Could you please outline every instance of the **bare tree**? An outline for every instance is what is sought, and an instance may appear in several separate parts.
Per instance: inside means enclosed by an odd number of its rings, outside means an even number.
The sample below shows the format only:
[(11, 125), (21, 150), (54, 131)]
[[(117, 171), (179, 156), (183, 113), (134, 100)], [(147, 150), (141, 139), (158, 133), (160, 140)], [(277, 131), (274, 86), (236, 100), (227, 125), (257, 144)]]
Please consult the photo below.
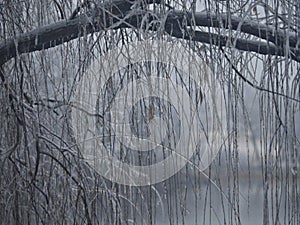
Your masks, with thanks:
[[(97, 1), (93, 0), (76, 0), (72, 1), (54, 0), (2, 0), (0, 4), (0, 102), (0, 220), (2, 224), (205, 224), (299, 224), (300, 218), (299, 170), (300, 128), (300, 80), (299, 67), (300, 57), (299, 18), (300, 2), (287, 0), (258, 1), (228, 0), (173, 1), (147, 0), (132, 1), (124, 0)], [(214, 162), (204, 171), (199, 169), (202, 155), (197, 151), (183, 170), (169, 179), (158, 184), (141, 187), (133, 187), (120, 185), (103, 178), (86, 163), (75, 139), (74, 128), (71, 122), (77, 84), (95, 67), (101, 72), (101, 57), (116, 47), (126, 48), (127, 44), (138, 41), (161, 39), (181, 44), (204, 60), (212, 72), (211, 76), (220, 86), (223, 103), (220, 107), (224, 116), (224, 141)], [(115, 95), (114, 84), (124, 85), (118, 78), (109, 80), (106, 87), (108, 95)], [(154, 100), (145, 115), (151, 120), (159, 100)], [(99, 124), (108, 123), (109, 116), (95, 115)], [(141, 69), (134, 65), (128, 69), (122, 68), (124, 74)], [(168, 109), (159, 109), (157, 114), (167, 113)], [(149, 155), (139, 155), (138, 160)], [(205, 102), (205, 94), (199, 98)], [(136, 106), (136, 112), (144, 111)], [(169, 111), (176, 113), (170, 106)]]

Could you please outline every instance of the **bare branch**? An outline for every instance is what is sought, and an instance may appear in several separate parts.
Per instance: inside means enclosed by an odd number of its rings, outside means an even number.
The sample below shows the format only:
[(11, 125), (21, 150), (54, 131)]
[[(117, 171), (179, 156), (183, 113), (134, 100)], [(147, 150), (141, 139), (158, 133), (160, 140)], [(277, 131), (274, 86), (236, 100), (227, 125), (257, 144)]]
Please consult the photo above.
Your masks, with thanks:
[(286, 43), (287, 38), (289, 39), (289, 43), (291, 47), (295, 48), (300, 46), (300, 44), (296, 33), (291, 32), (287, 32), (287, 30), (283, 30), (270, 25), (262, 24), (245, 18), (241, 18), (236, 16), (232, 16), (228, 17), (228, 14), (224, 14), (218, 15), (205, 12), (192, 13), (188, 13), (176, 10), (169, 14), (169, 18), (173, 21), (181, 21), (186, 20), (188, 26), (194, 25), (208, 27), (222, 28), (230, 29), (243, 32), (249, 34), (253, 35), (262, 39), (272, 42), (277, 45), (281, 47)]
[[(165, 25), (165, 31), (174, 37), (193, 40), (210, 44), (221, 46), (228, 46), (229, 41), (228, 37), (212, 33), (197, 31), (191, 32), (195, 35), (187, 35), (184, 30), (193, 25), (209, 27), (222, 27), (240, 31), (264, 39), (264, 41), (257, 41), (241, 39), (237, 39), (234, 47), (240, 50), (280, 56), (289, 56), (300, 63), (300, 55), (298, 46), (299, 42), (296, 33), (289, 33), (271, 26), (263, 25), (256, 22), (232, 16), (229, 20), (225, 14), (219, 16), (206, 13), (197, 13), (193, 14), (175, 10), (169, 11)], [(92, 11), (89, 15), (82, 14), (71, 20), (65, 20), (45, 26), (11, 39), (3, 41), (0, 45), (0, 66), (18, 54), (27, 53), (56, 46), (87, 34), (107, 29), (115, 29), (127, 27), (140, 27), (140, 22), (148, 11), (143, 10), (131, 10), (132, 3), (120, 0), (109, 3), (105, 3)], [(290, 47), (290, 52), (285, 52), (285, 48), (286, 38), (289, 38)], [(152, 3), (155, 1), (147, 1), (147, 3)], [(156, 13), (151, 11), (152, 16)], [(183, 26), (187, 26), (186, 28), (182, 29)], [(163, 15), (157, 15), (158, 18)], [(116, 26), (112, 25), (119, 24)]]

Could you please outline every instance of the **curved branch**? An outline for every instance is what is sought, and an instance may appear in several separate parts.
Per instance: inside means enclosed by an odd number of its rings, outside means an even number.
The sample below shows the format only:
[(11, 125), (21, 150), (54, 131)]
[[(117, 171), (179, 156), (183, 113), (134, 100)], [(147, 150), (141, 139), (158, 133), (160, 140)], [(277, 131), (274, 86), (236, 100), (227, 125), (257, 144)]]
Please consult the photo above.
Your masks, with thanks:
[[(255, 52), (260, 54), (267, 55), (285, 56), (287, 55), (291, 57), (294, 61), (300, 62), (300, 48), (289, 48), (289, 52), (286, 52), (286, 50), (283, 46), (277, 45), (272, 42), (263, 41), (258, 41), (247, 39), (235, 38), (222, 35), (219, 34), (200, 31), (191, 30), (183, 29), (182, 26), (182, 20), (178, 20), (178, 18), (171, 14), (168, 18), (166, 24), (165, 30), (172, 36), (179, 38), (215, 45), (221, 47), (233, 47), (239, 50), (251, 52)], [(235, 43), (234, 47), (230, 43)]]
[(271, 25), (267, 25), (256, 22), (248, 19), (244, 19), (236, 16), (232, 16), (228, 17), (228, 14), (222, 14), (218, 15), (210, 13), (204, 12), (188, 13), (181, 11), (175, 10), (169, 13), (169, 18), (172, 18), (172, 20), (181, 21), (186, 20), (188, 26), (194, 26), (192, 25), (208, 27), (223, 28), (230, 29), (243, 32), (260, 38), (268, 41), (272, 42), (278, 46), (283, 47), (286, 43), (288, 38), (290, 47), (296, 48), (300, 48), (300, 41), (296, 33), (292, 32), (288, 32), (279, 28), (277, 28)]
[[(11, 39), (3, 41), (0, 45), (0, 66), (9, 60), (19, 54), (32, 52), (53, 47), (85, 35), (107, 29), (117, 29), (127, 27), (139, 28), (142, 20), (147, 11), (139, 10), (131, 10), (133, 3), (120, 0), (117, 0), (104, 3), (88, 15), (80, 15), (71, 20), (65, 20), (45, 26)], [(292, 33), (288, 35), (289, 41), (291, 45), (290, 52), (285, 52), (284, 44), (286, 40), (284, 31), (274, 31), (272, 27), (263, 25), (250, 21), (242, 21), (235, 17), (231, 17), (231, 23), (230, 25), (224, 15), (219, 17), (210, 15), (206, 13), (196, 13), (194, 17), (196, 25), (211, 27), (218, 27), (223, 24), (226, 28), (239, 29), (244, 32), (274, 42), (272, 43), (264, 41), (257, 41), (242, 39), (236, 39), (234, 48), (244, 51), (250, 51), (268, 55), (287, 56), (291, 54), (291, 58), (300, 62), (300, 52), (298, 47), (296, 34)], [(195, 31), (191, 32), (193, 35), (188, 34), (185, 30), (189, 28), (182, 29), (185, 20), (191, 26), (192, 15), (184, 12), (171, 10), (168, 14), (165, 24), (165, 31), (174, 37), (197, 41), (220, 46), (228, 46), (229, 43), (235, 43), (229, 37), (207, 32)], [(156, 1), (146, 1), (150, 4)], [(162, 17), (166, 15), (156, 15)], [(274, 44), (280, 42), (279, 44)]]
[(19, 54), (32, 52), (40, 50), (54, 47), (63, 43), (65, 43), (82, 36), (108, 28), (113, 24), (118, 22), (123, 15), (119, 14), (116, 14), (116, 11), (125, 13), (131, 8), (132, 4), (126, 1), (116, 0), (111, 3), (107, 2), (102, 5), (103, 10), (95, 9), (89, 15), (83, 14), (71, 20), (65, 20), (41, 27), (27, 33), (22, 34), (16, 37), (5, 40), (0, 43), (0, 65), (4, 65), (3, 64)]
[[(255, 41), (251, 40), (246, 40), (238, 38), (239, 39), (230, 38), (226, 36), (213, 33), (209, 33), (200, 31), (195, 31), (193, 36), (187, 34), (183, 32), (178, 29), (165, 29), (171, 36), (187, 40), (191, 40), (204, 43), (215, 45), (221, 47), (231, 47), (229, 44), (235, 42), (235, 46), (231, 46), (239, 50), (251, 52), (254, 52), (265, 55), (270, 55), (285, 56), (285, 53), (283, 49), (271, 43), (268, 44), (264, 42)], [(300, 49), (297, 52), (298, 55), (292, 53), (290, 57), (296, 61), (300, 62), (299, 53), (300, 55)]]

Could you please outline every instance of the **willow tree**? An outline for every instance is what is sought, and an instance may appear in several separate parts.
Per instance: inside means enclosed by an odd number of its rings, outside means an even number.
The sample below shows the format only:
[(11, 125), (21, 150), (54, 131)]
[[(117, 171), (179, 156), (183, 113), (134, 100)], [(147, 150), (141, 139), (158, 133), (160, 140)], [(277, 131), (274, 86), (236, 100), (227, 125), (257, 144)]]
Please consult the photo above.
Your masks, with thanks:
[[(239, 224), (250, 223), (277, 224), (281, 223), (300, 224), (299, 196), (300, 100), (299, 65), (300, 59), (299, 2), (282, 0), (250, 1), (201, 0), (197, 1), (138, 1), (116, 0), (105, 1), (75, 0), (71, 1), (53, 0), (3, 0), (0, 4), (0, 67), (1, 91), (0, 128), (1, 202), (0, 219), (5, 224), (176, 224)], [(218, 153), (208, 169), (199, 169), (200, 154), (196, 151), (185, 168), (171, 178), (160, 183), (138, 187), (122, 185), (110, 181), (102, 177), (84, 160), (74, 134), (71, 116), (74, 105), (73, 98), (76, 86), (104, 55), (116, 47), (125, 48), (130, 43), (147, 40), (162, 40), (181, 45), (201, 58), (210, 69), (212, 78), (218, 83), (223, 102), (222, 108), (224, 139)], [(107, 86), (108, 92), (114, 94), (115, 87)], [(146, 114), (150, 121), (153, 117), (150, 109)], [(102, 125), (106, 122), (106, 117), (99, 115)], [(205, 99), (205, 92), (199, 99)], [(101, 71), (101, 64), (96, 68)]]

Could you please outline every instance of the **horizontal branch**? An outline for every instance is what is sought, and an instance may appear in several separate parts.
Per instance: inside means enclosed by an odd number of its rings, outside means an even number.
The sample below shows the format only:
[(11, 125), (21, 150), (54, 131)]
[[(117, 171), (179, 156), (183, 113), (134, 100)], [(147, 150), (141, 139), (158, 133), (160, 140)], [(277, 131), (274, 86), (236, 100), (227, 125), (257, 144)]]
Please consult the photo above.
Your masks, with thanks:
[(296, 33), (285, 30), (269, 25), (262, 24), (252, 20), (235, 16), (228, 16), (228, 14), (222, 14), (218, 15), (210, 13), (204, 12), (189, 13), (181, 11), (175, 10), (169, 13), (168, 18), (172, 18), (172, 20), (181, 21), (186, 21), (188, 26), (200, 26), (209, 27), (230, 29), (253, 35), (260, 38), (273, 43), (278, 46), (282, 47), (286, 44), (288, 39), (290, 47), (295, 48), (300, 48), (300, 41)]
[[(19, 54), (32, 52), (53, 47), (88, 34), (108, 29), (130, 28), (139, 28), (144, 16), (150, 11), (136, 10), (131, 10), (133, 4), (128, 1), (116, 0), (104, 4), (99, 8), (95, 9), (88, 15), (82, 14), (71, 20), (67, 20), (61, 21), (36, 29), (32, 31), (4, 41), (0, 43), (0, 65), (4, 65), (3, 64)], [(300, 53), (297, 47), (298, 41), (294, 34), (290, 34), (286, 36), (284, 31), (276, 30), (269, 26), (262, 25), (256, 22), (243, 20), (232, 16), (229, 25), (228, 19), (225, 15), (219, 16), (208, 15), (207, 13), (195, 13), (194, 17), (195, 25), (199, 26), (216, 27), (222, 27), (238, 30), (261, 38), (273, 42), (260, 41), (256, 41), (245, 39), (234, 39), (217, 34), (199, 31), (187, 32), (185, 31), (192, 28), (192, 15), (187, 13), (175, 10), (163, 15), (156, 14), (156, 18), (151, 19), (156, 19), (160, 17), (161, 21), (165, 21), (165, 31), (171, 36), (205, 43), (220, 46), (234, 47), (240, 50), (256, 52), (261, 54), (282, 56), (289, 55), (284, 49), (290, 49), (292, 59), (300, 62)], [(292, 48), (282, 47), (286, 41), (286, 37), (288, 37)], [(182, 28), (184, 20), (188, 22), (189, 27)], [(229, 43), (235, 43), (235, 46), (230, 46)], [(152, 10), (150, 14), (155, 15)], [(152, 3), (155, 1), (146, 1)], [(187, 20), (184, 19), (188, 16)]]
[[(188, 29), (182, 27), (179, 19), (171, 15), (166, 21), (166, 25), (165, 29), (171, 36), (188, 40), (191, 40), (204, 43), (215, 45), (221, 47), (233, 47), (239, 50), (250, 52), (254, 52), (265, 55), (269, 55), (284, 56), (289, 55), (294, 61), (300, 62), (300, 48), (285, 48), (275, 44), (273, 42), (269, 42), (260, 40), (255, 40), (236, 38), (230, 37), (223, 35), (212, 33)], [(289, 53), (284, 51), (289, 50)]]
[(86, 14), (81, 15), (71, 20), (65, 20), (61, 21), (41, 27), (27, 33), (22, 34), (16, 37), (5, 40), (0, 43), (0, 65), (4, 65), (3, 64), (19, 54), (32, 52), (40, 50), (54, 47), (63, 43), (65, 43), (82, 36), (105, 29), (118, 22), (125, 15), (132, 5), (132, 4), (127, 1), (119, 0), (105, 2), (101, 7), (103, 8), (96, 9), (88, 15)]

